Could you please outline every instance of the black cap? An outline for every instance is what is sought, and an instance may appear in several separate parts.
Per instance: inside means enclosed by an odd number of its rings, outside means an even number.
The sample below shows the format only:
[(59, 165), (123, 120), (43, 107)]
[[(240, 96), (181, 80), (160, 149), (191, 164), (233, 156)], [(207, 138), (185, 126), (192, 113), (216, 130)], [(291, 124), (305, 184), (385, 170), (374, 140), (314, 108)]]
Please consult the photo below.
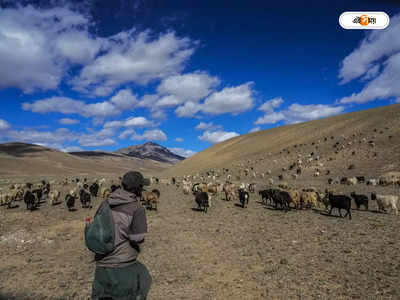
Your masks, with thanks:
[(142, 174), (140, 172), (134, 171), (130, 171), (125, 174), (122, 179), (122, 184), (124, 188), (124, 189), (129, 190), (146, 185), (150, 185), (150, 180), (146, 178), (144, 178)]

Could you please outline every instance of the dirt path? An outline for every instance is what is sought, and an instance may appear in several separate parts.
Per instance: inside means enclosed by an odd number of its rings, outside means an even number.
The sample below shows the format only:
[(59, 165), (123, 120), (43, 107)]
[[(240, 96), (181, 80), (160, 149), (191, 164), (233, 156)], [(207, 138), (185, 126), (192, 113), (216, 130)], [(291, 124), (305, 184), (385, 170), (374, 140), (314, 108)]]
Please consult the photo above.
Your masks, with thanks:
[[(352, 210), (353, 220), (330, 217), (313, 210), (283, 212), (264, 207), (259, 201), (255, 194), (251, 194), (250, 206), (245, 210), (218, 197), (213, 199), (212, 206), (207, 214), (192, 210), (195, 204), (192, 196), (185, 196), (174, 187), (161, 186), (162, 195), (158, 211), (148, 211), (149, 232), (140, 259), (149, 269), (153, 277), (153, 285), (148, 299), (359, 299), (400, 299), (400, 255), (400, 218), (396, 216)], [(83, 240), (84, 218), (89, 212), (78, 207), (78, 211), (69, 214), (63, 204), (50, 208), (46, 202), (39, 210), (32, 213), (25, 211), (23, 206), (10, 210), (0, 206), (0, 299), (89, 299), (94, 270), (91, 253), (85, 248)], [(371, 209), (375, 209), (374, 202)]]

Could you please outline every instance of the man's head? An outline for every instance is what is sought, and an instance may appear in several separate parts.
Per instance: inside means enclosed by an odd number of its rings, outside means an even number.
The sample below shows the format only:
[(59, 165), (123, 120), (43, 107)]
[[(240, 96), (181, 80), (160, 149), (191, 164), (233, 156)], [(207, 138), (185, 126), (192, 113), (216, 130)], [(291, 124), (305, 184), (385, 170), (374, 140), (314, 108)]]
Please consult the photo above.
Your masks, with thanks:
[(142, 190), (144, 185), (150, 185), (150, 180), (146, 178), (144, 178), (142, 174), (140, 172), (134, 171), (130, 171), (125, 174), (122, 178), (121, 184), (124, 190), (135, 193), (136, 195), (140, 196)]

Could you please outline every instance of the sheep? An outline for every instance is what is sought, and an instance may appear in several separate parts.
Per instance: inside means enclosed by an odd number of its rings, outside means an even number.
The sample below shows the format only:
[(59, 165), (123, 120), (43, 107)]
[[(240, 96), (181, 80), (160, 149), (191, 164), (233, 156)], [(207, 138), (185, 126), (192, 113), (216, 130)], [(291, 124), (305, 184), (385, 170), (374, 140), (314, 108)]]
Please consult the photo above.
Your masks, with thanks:
[(376, 200), (377, 202), (378, 207), (378, 211), (382, 212), (386, 212), (386, 208), (390, 208), (394, 211), (397, 216), (398, 214), (398, 210), (397, 205), (399, 200), (399, 196), (389, 195), (383, 195), (377, 194), (374, 192), (372, 193), (371, 194), (371, 200)]
[(359, 210), (361, 205), (364, 205), (366, 210), (368, 210), (368, 200), (369, 202), (368, 196), (360, 194), (357, 194), (353, 191), (350, 195), (354, 200), (356, 204), (358, 210)]
[(294, 205), (295, 209), (303, 208), (302, 207), (301, 196), (299, 191), (295, 190), (290, 190), (288, 192), (290, 196), (291, 201)]
[(235, 187), (233, 184), (226, 182), (223, 186), (223, 190), (225, 194), (225, 200), (228, 201), (234, 200), (235, 196), (235, 191), (234, 193)]
[(207, 213), (207, 210), (209, 206), (209, 197), (208, 193), (204, 192), (197, 192), (195, 196), (195, 202), (197, 203), (198, 207), (198, 209), (203, 210), (204, 213)]
[(377, 180), (375, 179), (369, 179), (366, 184), (369, 185), (376, 186), (377, 184)]
[(189, 184), (184, 184), (183, 187), (183, 193), (187, 195), (188, 194), (190, 193), (190, 188)]
[(314, 177), (319, 177), (320, 176), (320, 172), (319, 171), (315, 171), (317, 172), (314, 172)]
[(240, 204), (241, 202), (242, 208), (248, 207), (247, 206), (249, 202), (249, 193), (243, 189), (238, 189), (239, 198)]
[(318, 195), (316, 192), (312, 191), (302, 191), (300, 194), (300, 201), (302, 205), (303, 203), (306, 207), (310, 208), (313, 207), (317, 207), (318, 199)]
[[(329, 215), (331, 215), (333, 208), (338, 208), (340, 217), (344, 217), (349, 216), (349, 220), (351, 220), (351, 198), (345, 195), (333, 195), (333, 193), (327, 191), (327, 193), (326, 197), (328, 198), (330, 207)], [(341, 209), (345, 209), (347, 212), (345, 216), (342, 216), (341, 211)]]
[(144, 202), (145, 206), (151, 210), (154, 208), (156, 210), (158, 210), (158, 202), (160, 195), (160, 194), (159, 190), (155, 189), (154, 188), (151, 192), (147, 191), (143, 191), (142, 194), (142, 201)]
[(274, 185), (274, 180), (271, 178), (268, 179), (268, 183), (270, 186)]
[(49, 193), (50, 204), (53, 205), (55, 205), (59, 203), (61, 202), (59, 202), (60, 192), (58, 190), (54, 190)]
[(365, 176), (357, 176), (356, 178), (358, 182), (363, 183), (365, 182)]

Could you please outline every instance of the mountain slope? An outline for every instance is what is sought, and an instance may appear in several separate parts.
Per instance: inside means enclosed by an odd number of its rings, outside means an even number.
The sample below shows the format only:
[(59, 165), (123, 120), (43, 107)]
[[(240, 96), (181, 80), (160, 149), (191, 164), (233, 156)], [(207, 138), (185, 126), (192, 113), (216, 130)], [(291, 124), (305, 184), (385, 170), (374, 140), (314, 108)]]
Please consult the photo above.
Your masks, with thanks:
[(138, 158), (143, 159), (153, 160), (161, 162), (176, 163), (185, 159), (185, 158), (173, 153), (166, 148), (161, 146), (156, 143), (148, 142), (142, 145), (132, 146), (120, 149), (114, 153), (124, 154), (129, 156)]
[[(238, 168), (239, 163), (243, 166), (252, 167), (259, 172), (264, 172), (269, 169), (278, 173), (282, 167), (286, 168), (297, 159), (298, 155), (306, 156), (312, 152), (324, 158), (320, 160), (325, 169), (329, 168), (333, 169), (344, 168), (353, 162), (362, 167), (364, 172), (377, 173), (400, 168), (400, 104), (392, 105), (368, 110), (349, 113), (328, 118), (303, 123), (284, 126), (239, 136), (215, 145), (162, 172), (164, 176), (192, 174), (212, 168)], [(345, 148), (337, 153), (334, 147), (335, 143), (343, 144)], [(376, 147), (370, 147), (366, 141), (375, 141)], [(367, 139), (361, 143), (362, 138)]]
[(36, 145), (21, 143), (5, 143), (0, 145), (0, 176), (45, 175), (58, 175), (62, 176), (66, 175), (91, 174), (121, 174), (129, 170), (136, 169), (145, 172), (150, 172), (159, 171), (171, 165), (163, 163), (153, 161), (149, 161), (114, 153), (91, 151), (70, 153), (66, 153), (56, 150)]

